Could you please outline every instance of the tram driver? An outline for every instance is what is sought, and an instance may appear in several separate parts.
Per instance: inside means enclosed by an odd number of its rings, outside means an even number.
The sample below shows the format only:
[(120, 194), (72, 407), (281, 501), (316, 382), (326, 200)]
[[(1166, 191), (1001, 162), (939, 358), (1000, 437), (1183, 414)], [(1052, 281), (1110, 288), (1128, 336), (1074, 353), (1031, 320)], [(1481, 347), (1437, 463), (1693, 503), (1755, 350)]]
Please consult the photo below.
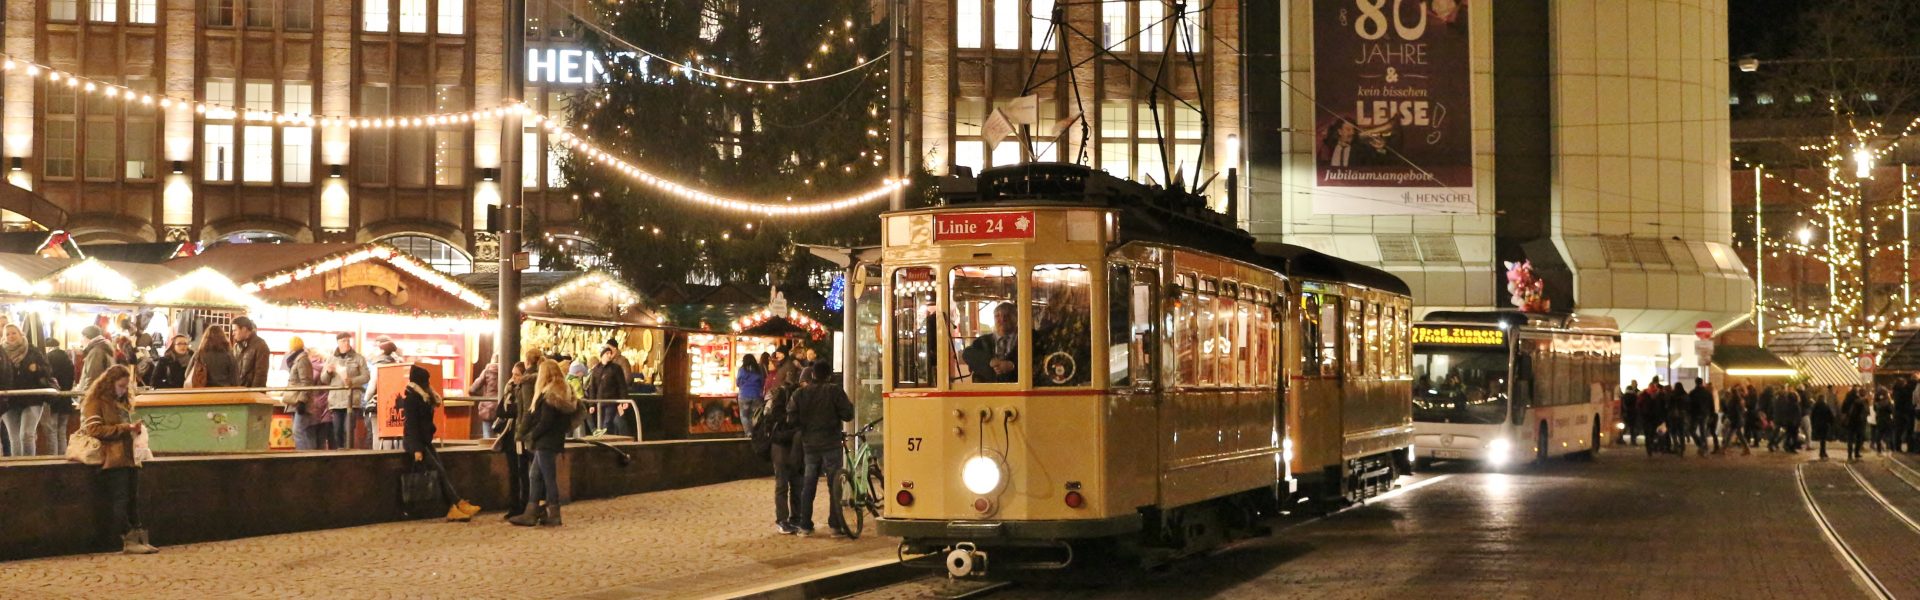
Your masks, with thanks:
[(1001, 302), (993, 308), (994, 322), (992, 332), (977, 337), (962, 353), (962, 358), (968, 366), (974, 383), (1004, 383), (1017, 381), (1017, 358), (1018, 340), (1016, 332), (1017, 318), (1015, 306), (1010, 302)]

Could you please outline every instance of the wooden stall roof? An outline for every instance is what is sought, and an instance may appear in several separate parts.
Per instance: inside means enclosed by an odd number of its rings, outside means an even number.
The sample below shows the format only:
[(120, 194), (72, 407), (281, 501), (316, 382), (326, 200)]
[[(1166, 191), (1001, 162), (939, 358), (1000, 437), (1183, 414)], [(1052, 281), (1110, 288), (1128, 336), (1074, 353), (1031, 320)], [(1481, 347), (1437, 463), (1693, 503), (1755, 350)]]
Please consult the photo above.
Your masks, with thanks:
[[(637, 325), (661, 325), (657, 309), (648, 302), (646, 296), (626, 284), (616, 276), (602, 271), (522, 272), (520, 308), (529, 317), (569, 318)], [(490, 297), (498, 296), (498, 273), (474, 273), (460, 277), (464, 283)]]
[(179, 278), (180, 273), (164, 266), (135, 263), (112, 262), (89, 258), (78, 260), (64, 260), (67, 264), (35, 282), (35, 295), (62, 298), (88, 299), (117, 302), (133, 302), (138, 300), (144, 291), (162, 286)]
[(264, 301), (291, 304), (329, 305), (352, 310), (410, 311), (440, 313), (470, 313), (490, 311), (492, 300), (452, 276), (440, 272), (385, 244), (291, 244), (231, 244), (212, 248), (194, 256), (171, 260), (165, 265), (182, 272), (205, 268), (226, 276)]

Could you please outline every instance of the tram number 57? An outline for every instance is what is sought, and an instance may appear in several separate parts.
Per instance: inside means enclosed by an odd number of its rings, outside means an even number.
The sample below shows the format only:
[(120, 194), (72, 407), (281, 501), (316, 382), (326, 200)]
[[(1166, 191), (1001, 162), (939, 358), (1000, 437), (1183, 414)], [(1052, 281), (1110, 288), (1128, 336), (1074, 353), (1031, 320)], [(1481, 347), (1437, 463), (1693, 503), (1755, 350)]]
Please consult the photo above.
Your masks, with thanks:
[(916, 452), (921, 449), (923, 442), (923, 438), (919, 437), (909, 437), (907, 440), (907, 449), (911, 452)]

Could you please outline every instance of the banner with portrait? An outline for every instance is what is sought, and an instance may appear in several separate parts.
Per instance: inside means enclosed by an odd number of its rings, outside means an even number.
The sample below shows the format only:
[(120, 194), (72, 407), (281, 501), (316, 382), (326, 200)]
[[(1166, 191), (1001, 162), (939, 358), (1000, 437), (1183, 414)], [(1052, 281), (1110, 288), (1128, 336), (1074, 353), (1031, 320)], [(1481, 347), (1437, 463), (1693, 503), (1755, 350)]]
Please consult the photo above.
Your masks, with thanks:
[(1477, 212), (1474, 188), (1468, 0), (1314, 0), (1315, 183), (1313, 212), (1320, 215), (1378, 215), (1465, 214)]

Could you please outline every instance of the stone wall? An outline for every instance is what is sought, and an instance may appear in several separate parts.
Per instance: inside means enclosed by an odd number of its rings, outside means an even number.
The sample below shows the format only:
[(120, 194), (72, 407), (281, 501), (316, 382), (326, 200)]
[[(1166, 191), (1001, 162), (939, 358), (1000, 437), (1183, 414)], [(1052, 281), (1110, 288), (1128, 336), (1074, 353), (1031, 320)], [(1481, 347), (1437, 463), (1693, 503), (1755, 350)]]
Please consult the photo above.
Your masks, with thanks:
[[(143, 467), (139, 500), (144, 521), (155, 544), (168, 545), (354, 526), (407, 519), (398, 500), (399, 477), (407, 468), (400, 452), (325, 452), (258, 456), (162, 457)], [(108, 513), (109, 498), (96, 468), (66, 462), (42, 461), (0, 465), (0, 506), (0, 560), (118, 550), (118, 540)], [(624, 469), (611, 450), (576, 444), (568, 447), (561, 463), (561, 487), (578, 500), (711, 484), (770, 475), (770, 466), (753, 455), (746, 439), (613, 444), (634, 458)], [(447, 449), (441, 454), (457, 489), (489, 512), (505, 508), (508, 491), (504, 456), (477, 448)], [(498, 512), (479, 517), (498, 519)]]

